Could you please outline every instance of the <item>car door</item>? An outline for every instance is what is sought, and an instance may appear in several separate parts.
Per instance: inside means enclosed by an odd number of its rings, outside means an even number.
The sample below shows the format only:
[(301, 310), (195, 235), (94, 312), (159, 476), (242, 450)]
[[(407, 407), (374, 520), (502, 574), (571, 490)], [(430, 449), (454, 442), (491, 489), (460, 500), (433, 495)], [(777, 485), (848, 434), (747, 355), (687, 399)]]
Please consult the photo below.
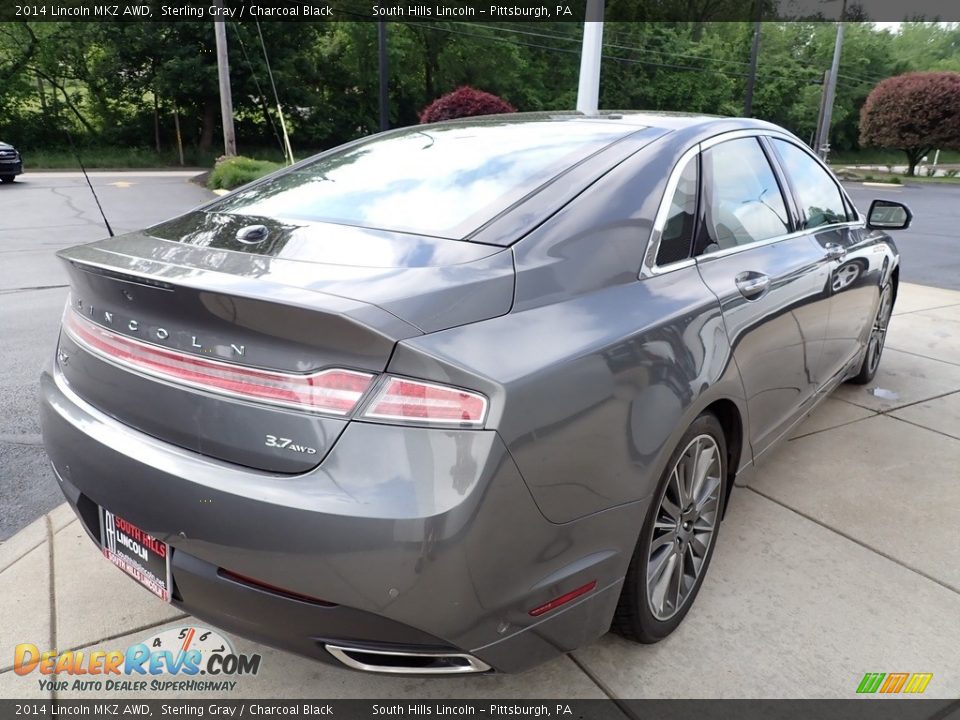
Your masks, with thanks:
[(812, 403), (818, 386), (817, 370), (828, 318), (830, 274), (822, 247), (807, 234), (798, 234), (795, 208), (763, 145), (757, 136), (740, 134), (732, 137), (720, 136), (702, 144), (701, 163), (701, 207), (694, 252), (700, 275), (719, 301), (736, 362), (743, 381), (748, 407), (750, 440), (756, 457), (777, 440)]
[(767, 140), (780, 162), (791, 188), (802, 226), (823, 250), (830, 274), (829, 289), (831, 298), (822, 354), (817, 372), (820, 386), (830, 387), (857, 357), (865, 339), (865, 333), (871, 324), (879, 298), (879, 279), (885, 268), (880, 267), (887, 256), (869, 240), (863, 223), (831, 174), (809, 150), (785, 138), (771, 137)]

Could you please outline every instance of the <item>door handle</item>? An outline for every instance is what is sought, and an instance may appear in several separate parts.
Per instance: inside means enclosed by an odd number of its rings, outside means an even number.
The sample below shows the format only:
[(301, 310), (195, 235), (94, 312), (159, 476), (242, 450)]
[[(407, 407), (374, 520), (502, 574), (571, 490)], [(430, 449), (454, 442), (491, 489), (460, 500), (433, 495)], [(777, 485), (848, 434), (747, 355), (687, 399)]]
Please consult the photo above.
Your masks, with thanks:
[(770, 278), (765, 274), (749, 271), (739, 274), (735, 279), (735, 284), (741, 294), (748, 299), (754, 299), (758, 298), (768, 290), (770, 285)]
[(824, 245), (824, 251), (828, 259), (835, 260), (841, 259), (848, 253), (844, 246), (834, 243), (828, 243)]

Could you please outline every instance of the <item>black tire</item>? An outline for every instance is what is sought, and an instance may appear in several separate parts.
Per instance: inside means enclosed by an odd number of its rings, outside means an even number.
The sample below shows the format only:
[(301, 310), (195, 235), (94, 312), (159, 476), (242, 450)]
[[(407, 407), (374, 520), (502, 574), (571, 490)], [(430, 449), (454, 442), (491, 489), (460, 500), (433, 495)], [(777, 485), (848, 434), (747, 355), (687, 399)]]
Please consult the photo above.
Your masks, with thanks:
[(874, 319), (863, 360), (857, 375), (850, 378), (848, 382), (861, 385), (870, 383), (874, 378), (878, 369), (885, 343), (886, 335), (893, 307), (893, 294), (891, 284), (887, 283), (881, 291), (880, 300)]
[(16, 176), (14, 175), (0, 175), (0, 182), (7, 183), (14, 183)]
[[(720, 423), (714, 415), (705, 412), (696, 418), (679, 442), (657, 487), (630, 563), (611, 629), (628, 639), (647, 644), (655, 643), (666, 637), (678, 627), (694, 602), (708, 570), (716, 542), (725, 502), (727, 479), (727, 451), (724, 433)], [(669, 618), (661, 619), (656, 616), (648, 599), (647, 574), (655, 532), (653, 528), (658, 517), (665, 518), (660, 502), (673, 496), (676, 485), (671, 482), (673, 472), (694, 441), (703, 436), (712, 438), (718, 450), (719, 474), (719, 486), (717, 490), (714, 527), (699, 571), (685, 597)], [(673, 548), (673, 542), (661, 542), (671, 531), (664, 531), (658, 526), (657, 538), (661, 548)], [(680, 534), (680, 519), (678, 524), (675, 535)], [(673, 552), (685, 553), (687, 547), (681, 545), (684, 549)], [(685, 577), (681, 571), (681, 584)]]

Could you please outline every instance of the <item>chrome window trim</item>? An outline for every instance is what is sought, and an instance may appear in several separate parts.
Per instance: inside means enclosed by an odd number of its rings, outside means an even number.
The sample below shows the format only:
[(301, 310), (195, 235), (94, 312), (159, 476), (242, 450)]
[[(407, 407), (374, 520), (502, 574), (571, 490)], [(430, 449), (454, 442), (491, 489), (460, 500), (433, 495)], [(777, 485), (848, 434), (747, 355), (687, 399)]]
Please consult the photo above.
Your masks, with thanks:
[(708, 262), (715, 258), (721, 258), (736, 254), (742, 251), (775, 244), (804, 236), (810, 236), (826, 229), (840, 229), (846, 227), (855, 227), (862, 224), (858, 221), (849, 221), (842, 223), (838, 223), (827, 226), (819, 226), (815, 228), (799, 230), (791, 233), (728, 248), (693, 258), (693, 262)]
[[(853, 209), (857, 216), (857, 220), (862, 219), (861, 215), (840, 181), (826, 163), (807, 146), (796, 138), (780, 133), (775, 134), (771, 133), (769, 137), (787, 142), (796, 147), (806, 154), (811, 158), (826, 171), (828, 176), (840, 192), (843, 201)], [(842, 225), (845, 223), (834, 223), (833, 226)], [(784, 167), (784, 174), (790, 177)], [(831, 227), (831, 224), (817, 227)]]
[[(689, 266), (695, 262), (695, 258), (689, 258), (671, 263), (661, 267), (656, 264), (656, 257), (659, 250), (660, 241), (670, 210), (670, 204), (676, 191), (680, 178), (688, 163), (699, 155), (702, 146), (698, 143), (687, 149), (677, 161), (668, 179), (654, 222), (648, 242), (640, 277), (658, 274)], [(698, 172), (698, 187), (700, 181)]]
[[(755, 128), (728, 131), (715, 135), (692, 146), (681, 155), (670, 174), (648, 240), (642, 268), (639, 274), (639, 279), (668, 273), (695, 265), (698, 261), (728, 256), (749, 249), (770, 245), (797, 237), (845, 227), (863, 227), (863, 217), (842, 186), (827, 165), (794, 137), (787, 132), (763, 128)], [(656, 264), (656, 256), (659, 250), (661, 236), (680, 177), (689, 160), (709, 148), (724, 142), (748, 137), (768, 137), (787, 141), (811, 155), (829, 174), (845, 199), (856, 212), (858, 217), (854, 220), (808, 228), (729, 248), (697, 257), (688, 258), (661, 266)], [(702, 177), (698, 177), (698, 182), (702, 182)]]

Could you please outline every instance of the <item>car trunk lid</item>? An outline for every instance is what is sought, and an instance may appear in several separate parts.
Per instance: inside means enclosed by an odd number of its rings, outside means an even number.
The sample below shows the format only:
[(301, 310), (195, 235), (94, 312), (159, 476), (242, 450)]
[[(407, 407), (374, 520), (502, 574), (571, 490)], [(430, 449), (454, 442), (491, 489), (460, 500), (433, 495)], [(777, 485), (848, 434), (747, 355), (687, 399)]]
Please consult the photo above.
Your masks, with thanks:
[[(397, 341), (435, 329), (494, 316), (510, 309), (513, 285), (512, 259), (496, 248), (332, 226), (302, 229), (265, 219), (209, 217), (201, 211), (153, 229), (61, 251), (70, 275), (71, 295), (67, 313), (75, 313), (96, 332), (147, 353), (174, 353), (178, 362), (222, 363), (225, 371), (264, 371), (295, 377), (337, 369), (374, 377), (385, 369)], [(258, 469), (287, 473), (304, 472), (319, 463), (344, 428), (350, 416), (266, 403), (244, 395), (184, 383), (96, 352), (76, 331), (61, 333), (60, 370), (76, 392), (91, 404), (141, 431), (195, 452)], [(252, 224), (266, 226), (269, 245), (243, 247), (236, 234)], [(447, 242), (470, 249), (461, 253)], [(338, 241), (355, 245), (337, 249)]]

